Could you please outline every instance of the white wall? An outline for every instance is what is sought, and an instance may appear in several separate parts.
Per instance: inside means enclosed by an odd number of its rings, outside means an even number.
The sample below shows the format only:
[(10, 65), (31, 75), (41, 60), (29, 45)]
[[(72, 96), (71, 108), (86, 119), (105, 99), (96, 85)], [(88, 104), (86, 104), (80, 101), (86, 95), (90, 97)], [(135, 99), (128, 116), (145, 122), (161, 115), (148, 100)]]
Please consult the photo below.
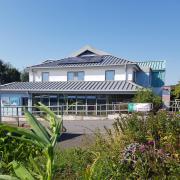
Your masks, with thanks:
[[(133, 66), (127, 67), (127, 73), (125, 66), (112, 66), (108, 67), (99, 67), (73, 68), (67, 68), (63, 69), (59, 68), (55, 69), (34, 69), (33, 72), (30, 70), (29, 75), (29, 81), (32, 82), (33, 82), (33, 78), (35, 82), (43, 81), (42, 80), (42, 72), (49, 72), (49, 81), (67, 81), (67, 72), (70, 71), (84, 71), (85, 73), (84, 81), (104, 81), (105, 79), (105, 71), (108, 70), (115, 70), (115, 80), (126, 80), (132, 81), (133, 77)], [(127, 79), (126, 78), (127, 75)]]

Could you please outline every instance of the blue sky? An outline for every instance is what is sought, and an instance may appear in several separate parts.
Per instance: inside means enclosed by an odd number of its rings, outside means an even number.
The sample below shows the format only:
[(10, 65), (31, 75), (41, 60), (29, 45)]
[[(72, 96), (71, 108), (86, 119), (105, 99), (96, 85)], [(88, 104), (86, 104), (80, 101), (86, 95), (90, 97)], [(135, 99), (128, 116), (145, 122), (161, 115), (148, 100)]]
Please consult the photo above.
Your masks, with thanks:
[(116, 56), (136, 61), (145, 60), (167, 60), (167, 65), (166, 84), (173, 84), (180, 80), (180, 0), (89, 0), (11, 0), (0, 0), (0, 59), (10, 63), (21, 70), (23, 68), (29, 65), (37, 64), (47, 59), (57, 59), (65, 57), (87, 44), (110, 53)]

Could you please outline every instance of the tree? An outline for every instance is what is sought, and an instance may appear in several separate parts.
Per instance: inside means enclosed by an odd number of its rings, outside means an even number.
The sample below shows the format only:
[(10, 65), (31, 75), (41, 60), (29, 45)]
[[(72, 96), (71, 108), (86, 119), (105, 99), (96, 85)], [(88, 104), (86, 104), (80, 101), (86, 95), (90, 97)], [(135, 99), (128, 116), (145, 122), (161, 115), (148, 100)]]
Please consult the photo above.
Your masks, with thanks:
[(24, 82), (28, 82), (29, 80), (29, 73), (25, 70), (24, 69), (21, 73), (21, 81)]
[(20, 81), (20, 72), (10, 64), (6, 63), (4, 63), (1, 59), (0, 61), (0, 84), (10, 83), (11, 82)]
[(142, 89), (144, 90), (139, 90), (135, 96), (134, 97), (133, 102), (138, 103), (152, 103), (153, 105), (153, 107), (154, 111), (158, 111), (162, 105), (162, 98), (160, 96), (156, 95), (151, 91), (153, 90), (146, 89)]
[(175, 98), (179, 99), (180, 97), (180, 82), (176, 85), (175, 85), (174, 89), (173, 94), (175, 97)]

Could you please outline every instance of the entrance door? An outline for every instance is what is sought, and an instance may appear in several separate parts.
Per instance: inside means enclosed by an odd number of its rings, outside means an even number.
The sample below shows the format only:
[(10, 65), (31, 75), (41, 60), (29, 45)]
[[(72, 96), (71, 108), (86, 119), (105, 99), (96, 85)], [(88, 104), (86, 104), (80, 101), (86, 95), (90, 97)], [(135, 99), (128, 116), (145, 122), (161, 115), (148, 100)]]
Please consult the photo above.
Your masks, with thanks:
[(22, 97), (21, 102), (22, 100), (22, 106), (26, 106), (24, 107), (28, 106), (28, 97)]

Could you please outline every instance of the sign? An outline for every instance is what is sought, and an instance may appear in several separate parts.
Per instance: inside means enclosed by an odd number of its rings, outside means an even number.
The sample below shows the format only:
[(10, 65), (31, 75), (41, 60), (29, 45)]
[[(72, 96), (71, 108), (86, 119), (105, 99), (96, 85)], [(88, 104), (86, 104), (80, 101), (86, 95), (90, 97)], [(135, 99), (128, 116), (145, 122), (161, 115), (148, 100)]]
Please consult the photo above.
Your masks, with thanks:
[(131, 112), (147, 112), (152, 110), (152, 104), (150, 103), (129, 103), (128, 106), (128, 111)]

